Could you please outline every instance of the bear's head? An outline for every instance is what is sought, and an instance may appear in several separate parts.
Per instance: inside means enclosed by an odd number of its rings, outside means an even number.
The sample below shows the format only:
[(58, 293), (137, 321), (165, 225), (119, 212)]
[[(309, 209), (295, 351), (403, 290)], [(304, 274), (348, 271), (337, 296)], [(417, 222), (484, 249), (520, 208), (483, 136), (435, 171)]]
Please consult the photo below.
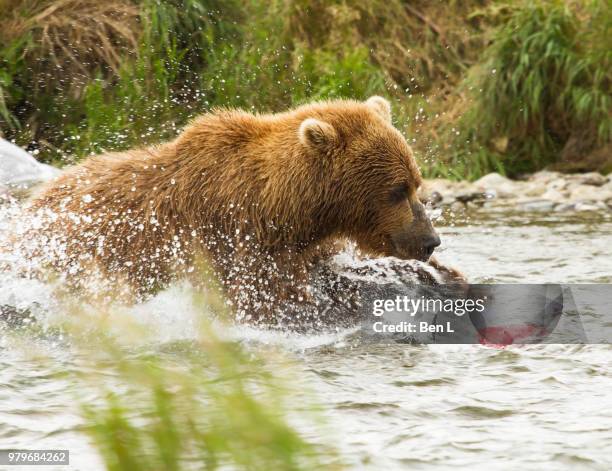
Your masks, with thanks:
[(321, 193), (325, 201), (320, 214), (321, 219), (334, 227), (338, 235), (346, 236), (356, 241), (360, 249), (371, 254), (426, 261), (440, 243), (440, 239), (416, 194), (422, 180), (411, 149), (401, 133), (392, 125), (391, 106), (384, 98), (375, 96), (364, 102), (346, 101), (331, 102), (311, 109), (310, 116), (302, 120), (299, 129), (299, 141), (312, 159), (316, 159), (321, 178), (316, 184), (321, 186)]

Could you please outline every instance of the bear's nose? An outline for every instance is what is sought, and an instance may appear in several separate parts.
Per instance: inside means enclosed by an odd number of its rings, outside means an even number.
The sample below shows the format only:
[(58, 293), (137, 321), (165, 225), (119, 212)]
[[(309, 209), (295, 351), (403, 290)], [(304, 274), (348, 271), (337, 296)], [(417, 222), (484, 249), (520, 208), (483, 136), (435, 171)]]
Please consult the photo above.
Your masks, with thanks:
[(435, 235), (427, 237), (424, 241), (423, 246), (425, 253), (428, 257), (431, 256), (434, 251), (434, 249), (440, 245), (441, 243), (440, 237), (436, 234)]

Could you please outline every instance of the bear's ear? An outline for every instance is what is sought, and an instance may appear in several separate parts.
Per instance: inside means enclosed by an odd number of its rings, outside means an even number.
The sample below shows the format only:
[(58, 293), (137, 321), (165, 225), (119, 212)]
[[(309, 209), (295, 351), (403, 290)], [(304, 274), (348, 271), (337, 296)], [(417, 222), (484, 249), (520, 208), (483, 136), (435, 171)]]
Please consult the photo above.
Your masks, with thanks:
[(332, 149), (333, 146), (337, 139), (337, 135), (335, 129), (328, 123), (312, 118), (307, 118), (300, 124), (299, 131), (299, 139), (302, 144), (307, 147), (313, 148), (325, 153)]
[(372, 108), (384, 119), (389, 122), (392, 122), (391, 107), (389, 101), (382, 97), (378, 96), (371, 96), (365, 103)]

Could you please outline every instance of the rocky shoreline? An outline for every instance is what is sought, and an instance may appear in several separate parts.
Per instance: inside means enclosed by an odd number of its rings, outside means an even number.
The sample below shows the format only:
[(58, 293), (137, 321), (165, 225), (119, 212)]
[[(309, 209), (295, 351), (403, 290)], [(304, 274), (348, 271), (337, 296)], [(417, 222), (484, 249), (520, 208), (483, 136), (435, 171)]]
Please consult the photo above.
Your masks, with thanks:
[(435, 208), (449, 208), (454, 211), (462, 211), (468, 209), (479, 209), (497, 207), (502, 207), (516, 211), (535, 212), (598, 211), (612, 212), (612, 175), (605, 176), (595, 172), (579, 174), (566, 174), (550, 171), (540, 171), (519, 180), (512, 180), (497, 173), (491, 173), (473, 182), (438, 179), (425, 180), (424, 184), (420, 191), (420, 198)]

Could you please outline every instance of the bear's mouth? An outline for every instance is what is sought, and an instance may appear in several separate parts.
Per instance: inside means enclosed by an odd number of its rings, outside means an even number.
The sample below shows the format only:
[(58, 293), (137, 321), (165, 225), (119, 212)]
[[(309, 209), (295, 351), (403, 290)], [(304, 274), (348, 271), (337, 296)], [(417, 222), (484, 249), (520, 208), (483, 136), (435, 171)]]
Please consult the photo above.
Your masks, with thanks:
[(399, 254), (393, 255), (398, 258), (408, 260), (417, 260), (423, 262), (427, 262), (431, 258), (431, 254), (424, 252), (426, 251), (405, 252), (401, 251), (397, 253)]
[(426, 262), (430, 259), (432, 254), (423, 249), (421, 250), (414, 244), (402, 237), (398, 238), (390, 234), (380, 235), (377, 243), (373, 244), (370, 242), (357, 239), (357, 244), (360, 250), (365, 254), (376, 257), (395, 257), (404, 260), (416, 260)]
[(426, 262), (429, 260), (432, 254), (424, 249), (420, 249), (409, 243), (404, 240), (397, 240), (393, 236), (389, 236), (389, 247), (393, 249), (389, 255), (406, 260), (416, 260)]

